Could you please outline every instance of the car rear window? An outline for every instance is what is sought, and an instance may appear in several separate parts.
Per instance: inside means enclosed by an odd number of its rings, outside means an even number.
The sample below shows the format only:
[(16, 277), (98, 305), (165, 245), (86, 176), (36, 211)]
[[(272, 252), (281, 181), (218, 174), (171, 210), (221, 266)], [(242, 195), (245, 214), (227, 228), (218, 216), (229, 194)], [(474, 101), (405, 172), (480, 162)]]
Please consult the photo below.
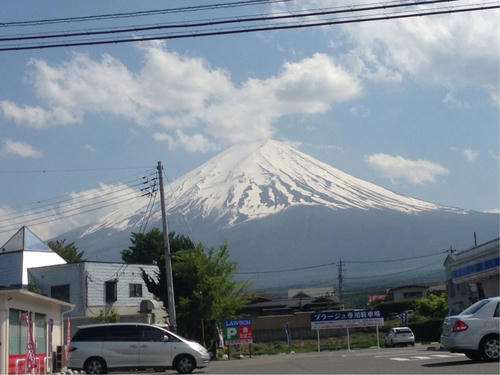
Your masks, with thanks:
[(413, 332), (409, 329), (398, 329), (397, 331), (396, 329), (396, 334), (410, 334)]
[(489, 300), (485, 299), (486, 300), (481, 300), (475, 303), (460, 313), (459, 315), (471, 315), (476, 313), (477, 312), (487, 304), (490, 302)]

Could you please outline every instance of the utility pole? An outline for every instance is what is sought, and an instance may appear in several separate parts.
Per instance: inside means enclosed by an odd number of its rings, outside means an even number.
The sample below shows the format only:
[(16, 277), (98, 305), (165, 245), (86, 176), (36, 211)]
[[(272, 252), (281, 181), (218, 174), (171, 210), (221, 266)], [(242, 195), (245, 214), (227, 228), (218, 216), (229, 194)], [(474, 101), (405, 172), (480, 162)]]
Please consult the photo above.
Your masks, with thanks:
[(341, 258), (339, 258), (338, 273), (338, 278), (339, 292), (339, 296), (343, 309), (344, 304), (343, 287), (343, 266)]
[(164, 250), (165, 258), (165, 267), (167, 282), (167, 295), (168, 299), (169, 321), (169, 329), (175, 333), (177, 331), (176, 316), (173, 282), (170, 248), (166, 215), (164, 194), (163, 181), (163, 168), (160, 161), (158, 161), (157, 170), (158, 170), (160, 194), (161, 202), (162, 220), (163, 230)]

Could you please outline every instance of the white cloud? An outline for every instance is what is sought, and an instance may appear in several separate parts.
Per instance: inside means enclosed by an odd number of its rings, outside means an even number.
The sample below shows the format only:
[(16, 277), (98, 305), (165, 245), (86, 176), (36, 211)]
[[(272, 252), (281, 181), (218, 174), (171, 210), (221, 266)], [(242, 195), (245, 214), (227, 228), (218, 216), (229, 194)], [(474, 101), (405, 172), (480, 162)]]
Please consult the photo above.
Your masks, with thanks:
[[(480, 11), (371, 22), (354, 23), (336, 27), (327, 27), (323, 28), (326, 35), (332, 38), (332, 44), (341, 56), (339, 60), (361, 77), (381, 82), (396, 83), (408, 78), (422, 83), (444, 87), (451, 92), (469, 87), (485, 89), (490, 95), (494, 104), (498, 105), (500, 55), (497, 50), (500, 43), (500, 33), (498, 29), (499, 10)], [(288, 10), (327, 8), (332, 6), (329, 0), (305, 0), (298, 2), (281, 3), (273, 6), (281, 11)], [(369, 0), (348, 0), (342, 4), (346, 6), (373, 2)], [(463, 0), (458, 4), (465, 6), (477, 3), (472, 0)], [(455, 105), (452, 94), (443, 99)], [(412, 8), (429, 9), (430, 5), (426, 5)], [(391, 14), (389, 10), (381, 14)], [(373, 11), (380, 15), (381, 11)]]
[(3, 143), (0, 149), (0, 155), (18, 156), (25, 158), (40, 158), (42, 155), (42, 153), (34, 148), (30, 145), (8, 139), (3, 142)]
[(173, 150), (179, 148), (185, 149), (190, 152), (201, 152), (203, 153), (208, 152), (215, 151), (219, 149), (217, 145), (209, 140), (203, 135), (198, 133), (199, 134), (188, 135), (181, 131), (180, 129), (175, 132), (176, 137), (175, 138), (166, 133), (153, 133), (153, 139), (158, 142), (167, 142), (169, 149)]
[(389, 178), (393, 184), (394, 182), (401, 179), (413, 184), (422, 184), (436, 181), (436, 177), (440, 175), (448, 174), (449, 172), (446, 168), (436, 163), (425, 160), (412, 160), (406, 159), (400, 156), (393, 156), (381, 153), (377, 153), (366, 157), (366, 160), (372, 168), (376, 170), (384, 176)]
[(93, 146), (89, 144), (85, 144), (84, 147), (85, 150), (89, 152), (94, 153), (96, 152), (96, 150)]
[(132, 72), (120, 61), (109, 55), (103, 55), (100, 60), (94, 60), (84, 54), (75, 53), (71, 59), (57, 65), (49, 65), (45, 60), (33, 59), (30, 64), (32, 70), (29, 79), (41, 104), (34, 106), (20, 105), (7, 101), (0, 102), (0, 113), (17, 124), (41, 128), (57, 125), (81, 123), (86, 114), (95, 113), (116, 115), (142, 126), (160, 126), (166, 129), (171, 140), (166, 139), (171, 147), (183, 147), (189, 150), (202, 151), (213, 150), (219, 142), (234, 143), (270, 137), (275, 132), (274, 125), (283, 116), (319, 114), (330, 110), (334, 104), (352, 99), (361, 94), (361, 85), (354, 75), (340, 65), (331, 57), (319, 53), (299, 61), (285, 62), (279, 73), (266, 79), (250, 78), (237, 87), (226, 70), (212, 68), (201, 58), (183, 57), (176, 53), (167, 51), (162, 43), (147, 43), (138, 48), (144, 54), (143, 65), (138, 72)]
[(463, 153), (466, 158), (466, 159), (468, 162), (472, 162), (476, 160), (478, 155), (478, 153), (470, 149), (465, 149), (463, 152)]

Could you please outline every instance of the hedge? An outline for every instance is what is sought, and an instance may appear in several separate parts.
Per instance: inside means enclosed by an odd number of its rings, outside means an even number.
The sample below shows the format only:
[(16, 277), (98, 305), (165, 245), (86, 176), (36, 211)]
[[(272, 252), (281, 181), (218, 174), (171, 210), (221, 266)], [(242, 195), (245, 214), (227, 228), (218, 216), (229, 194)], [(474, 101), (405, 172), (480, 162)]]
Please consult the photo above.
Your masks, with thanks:
[(430, 319), (425, 321), (415, 322), (409, 322), (409, 327), (413, 332), (415, 336), (415, 341), (426, 342), (439, 342), (442, 329), (443, 319)]

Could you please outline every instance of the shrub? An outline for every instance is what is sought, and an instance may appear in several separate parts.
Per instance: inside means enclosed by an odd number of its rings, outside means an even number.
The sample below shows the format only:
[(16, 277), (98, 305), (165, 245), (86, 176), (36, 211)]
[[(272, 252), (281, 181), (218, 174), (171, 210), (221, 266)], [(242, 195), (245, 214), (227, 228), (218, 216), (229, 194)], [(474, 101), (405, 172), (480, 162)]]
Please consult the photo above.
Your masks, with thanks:
[(409, 326), (414, 333), (416, 341), (427, 342), (436, 341), (440, 341), (440, 335), (441, 335), (443, 319), (428, 319), (423, 321), (410, 322)]

